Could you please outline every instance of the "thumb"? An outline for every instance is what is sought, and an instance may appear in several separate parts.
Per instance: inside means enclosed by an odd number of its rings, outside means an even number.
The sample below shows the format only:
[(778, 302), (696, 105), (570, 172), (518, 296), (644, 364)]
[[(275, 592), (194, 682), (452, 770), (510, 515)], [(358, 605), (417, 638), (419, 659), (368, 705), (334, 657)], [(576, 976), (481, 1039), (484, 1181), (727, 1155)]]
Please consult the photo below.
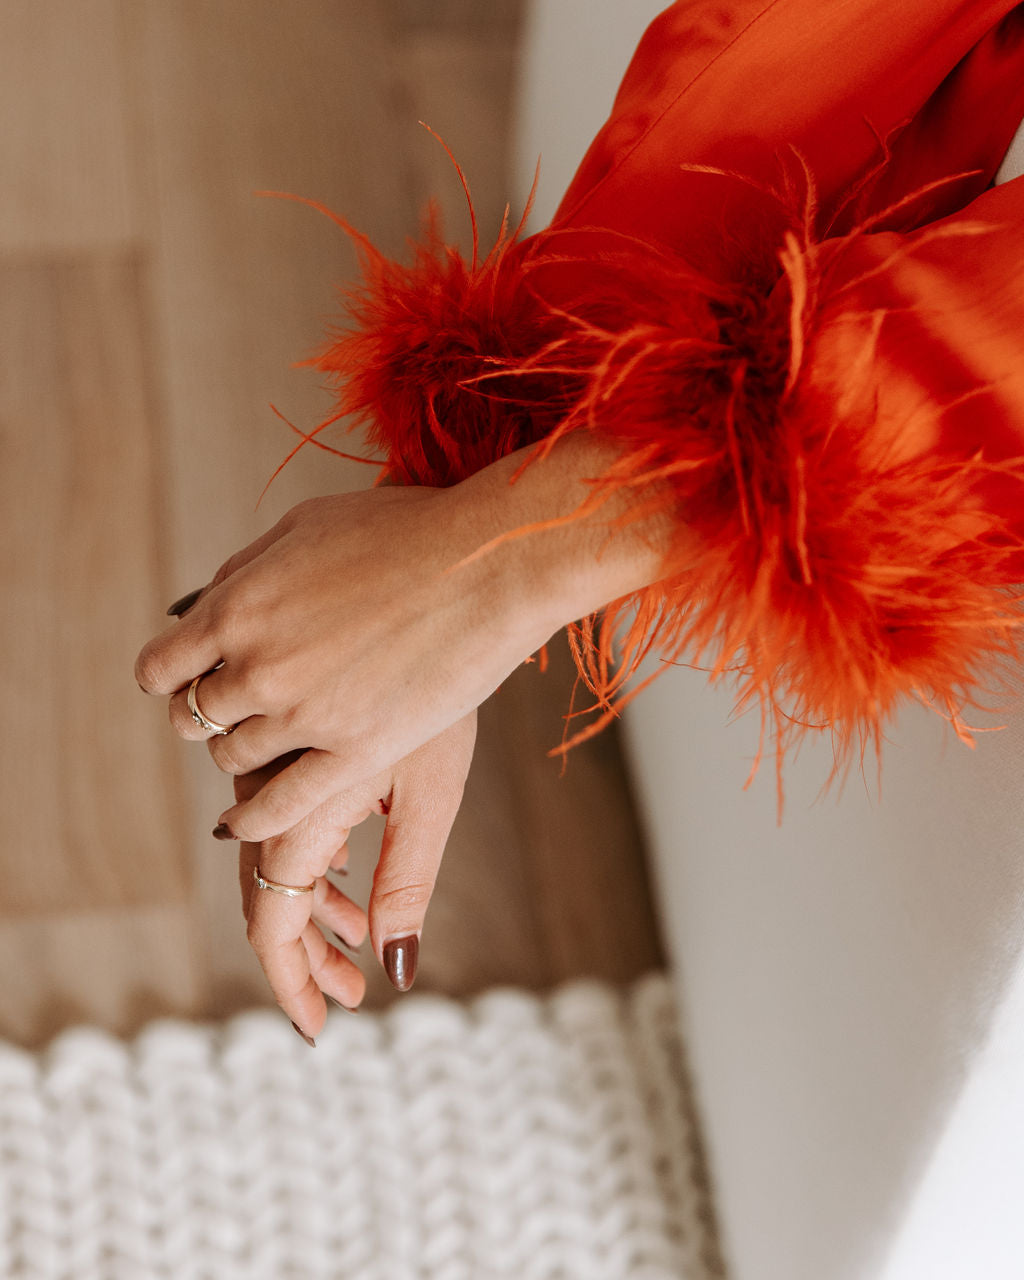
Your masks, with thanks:
[(475, 712), (402, 760), (395, 770), (385, 830), (368, 909), (372, 945), (395, 988), (407, 992), (416, 977), (421, 933), (445, 847), (461, 801), (475, 738)]

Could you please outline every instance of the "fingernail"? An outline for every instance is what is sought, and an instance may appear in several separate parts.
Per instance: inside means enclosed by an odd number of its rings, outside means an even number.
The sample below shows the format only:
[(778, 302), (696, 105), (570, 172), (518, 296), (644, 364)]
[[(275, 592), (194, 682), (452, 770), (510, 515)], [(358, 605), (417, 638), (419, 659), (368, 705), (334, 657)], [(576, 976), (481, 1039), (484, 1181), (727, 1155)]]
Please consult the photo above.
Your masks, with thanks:
[(419, 940), (415, 934), (410, 936), (390, 941), (383, 948), (383, 962), (388, 977), (396, 989), (402, 992), (409, 990), (415, 980), (418, 956)]
[(346, 1006), (332, 996), (324, 992), (325, 999), (340, 1009), (341, 1009), (348, 1013), (355, 1014), (359, 1013), (358, 1007), (352, 1007)]
[(291, 1024), (296, 1033), (311, 1047), (316, 1047), (316, 1043), (314, 1039), (303, 1032), (299, 1026), (292, 1020)]
[(202, 592), (203, 588), (198, 588), (186, 594), (169, 606), (166, 612), (168, 616), (173, 616), (180, 617), (190, 609), (196, 602)]
[(215, 839), (224, 841), (231, 840), (236, 838), (229, 825), (221, 821), (212, 831), (212, 835)]

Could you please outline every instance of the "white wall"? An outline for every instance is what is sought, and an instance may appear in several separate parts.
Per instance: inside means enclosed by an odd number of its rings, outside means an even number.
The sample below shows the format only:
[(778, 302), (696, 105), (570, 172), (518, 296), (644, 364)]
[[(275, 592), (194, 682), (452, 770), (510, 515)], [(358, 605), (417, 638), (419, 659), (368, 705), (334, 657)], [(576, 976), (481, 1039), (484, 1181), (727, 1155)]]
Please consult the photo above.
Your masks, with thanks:
[(535, 0), (527, 4), (518, 110), (517, 137), (513, 152), (516, 166), (517, 194), (521, 206), (526, 200), (540, 156), (540, 179), (531, 227), (546, 226), (593, 136), (609, 114), (618, 85), (631, 55), (649, 21), (666, 7), (663, 0)]
[[(841, 798), (814, 799), (831, 762), (826, 744), (805, 752), (787, 775), (787, 810), (779, 829), (770, 767), (746, 794), (740, 790), (757, 738), (751, 719), (728, 726), (730, 699), (691, 672), (672, 671), (626, 719), (636, 782), (648, 816), (660, 897), (688, 1031), (727, 1244), (736, 1280), (1015, 1280), (1024, 1274), (1024, 1214), (1005, 1212), (1007, 1202), (1024, 1203), (1024, 1064), (1020, 1031), (998, 1013), (1002, 999), (1024, 1002), (1024, 860), (1022, 852), (1024, 725), (1017, 714), (1009, 731), (983, 737), (976, 752), (968, 752), (923, 711), (906, 715), (886, 750), (882, 800), (855, 776)], [(987, 1268), (966, 1264), (984, 1244), (994, 1253)], [(1002, 1112), (994, 1116), (984, 1100), (999, 1097)]]
[[(650, 831), (657, 883), (700, 1095), (726, 1247), (735, 1280), (1020, 1280), (1024, 1271), (1024, 724), (1013, 694), (1004, 699), (1008, 730), (981, 736), (977, 752), (968, 752), (923, 711), (906, 714), (886, 750), (883, 799), (855, 776), (841, 798), (814, 799), (831, 766), (827, 743), (806, 749), (788, 774), (786, 823), (777, 828), (771, 764), (748, 793), (740, 790), (756, 743), (756, 723), (730, 724), (730, 698), (693, 672), (669, 672), (626, 717), (634, 770)], [(528, 188), (537, 151), (544, 155), (537, 224), (549, 216), (587, 144), (608, 112), (617, 81), (647, 20), (663, 6), (610, 0), (535, 0), (529, 30), (519, 151), (522, 188)]]

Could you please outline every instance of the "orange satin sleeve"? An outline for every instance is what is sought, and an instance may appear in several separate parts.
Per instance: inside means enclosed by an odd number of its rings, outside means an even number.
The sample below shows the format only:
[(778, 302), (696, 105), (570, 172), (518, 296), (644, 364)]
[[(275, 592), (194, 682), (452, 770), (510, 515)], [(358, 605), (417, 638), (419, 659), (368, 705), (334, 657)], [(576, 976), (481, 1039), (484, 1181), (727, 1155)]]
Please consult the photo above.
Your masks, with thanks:
[(978, 171), (914, 204), (896, 224), (902, 230), (956, 211), (989, 185), (1024, 113), (1024, 7), (1005, 0), (914, 0), (894, 6), (891, 0), (822, 5), (819, 0), (738, 0), (726, 4), (681, 0), (653, 21), (634, 55), (608, 121), (591, 146), (561, 203), (552, 227), (603, 227), (669, 246), (712, 275), (732, 269), (737, 244), (748, 256), (755, 245), (774, 255), (783, 221), (736, 184), (714, 184), (685, 166), (704, 165), (736, 172), (753, 184), (777, 185), (780, 161), (796, 151), (805, 159), (817, 189), (817, 234), (841, 232), (931, 182), (971, 170)]

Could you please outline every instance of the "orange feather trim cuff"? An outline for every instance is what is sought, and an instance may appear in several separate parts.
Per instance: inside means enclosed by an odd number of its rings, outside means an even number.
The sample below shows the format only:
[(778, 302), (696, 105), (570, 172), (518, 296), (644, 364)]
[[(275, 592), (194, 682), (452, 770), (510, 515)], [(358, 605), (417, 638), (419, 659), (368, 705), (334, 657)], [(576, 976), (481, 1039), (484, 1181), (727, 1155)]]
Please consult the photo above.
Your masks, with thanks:
[[(962, 213), (909, 234), (856, 232), (816, 242), (796, 219), (778, 249), (775, 271), (729, 285), (701, 276), (671, 251), (596, 231), (594, 255), (578, 253), (588, 233), (573, 230), (573, 256), (561, 256), (558, 231), (524, 240), (503, 237), (485, 261), (469, 264), (429, 225), (410, 265), (390, 262), (362, 241), (364, 280), (345, 295), (352, 327), (334, 337), (313, 363), (337, 384), (339, 412), (362, 422), (401, 482), (448, 485), (515, 449), (588, 430), (618, 445), (618, 462), (594, 482), (594, 500), (627, 491), (629, 520), (668, 504), (686, 529), (659, 582), (573, 630), (576, 663), (597, 700), (598, 719), (570, 742), (594, 733), (631, 695), (625, 684), (650, 650), (736, 680), (741, 709), (758, 701), (780, 757), (809, 729), (827, 729), (837, 745), (837, 766), (880, 738), (884, 724), (908, 697), (933, 705), (969, 741), (961, 715), (974, 690), (1017, 654), (1022, 597), (1010, 584), (1024, 580), (1024, 377), (1016, 371), (1024, 309), (1013, 281), (1023, 267), (1024, 186), (1014, 182), (983, 195)], [(553, 271), (572, 279), (572, 303), (545, 301)]]

